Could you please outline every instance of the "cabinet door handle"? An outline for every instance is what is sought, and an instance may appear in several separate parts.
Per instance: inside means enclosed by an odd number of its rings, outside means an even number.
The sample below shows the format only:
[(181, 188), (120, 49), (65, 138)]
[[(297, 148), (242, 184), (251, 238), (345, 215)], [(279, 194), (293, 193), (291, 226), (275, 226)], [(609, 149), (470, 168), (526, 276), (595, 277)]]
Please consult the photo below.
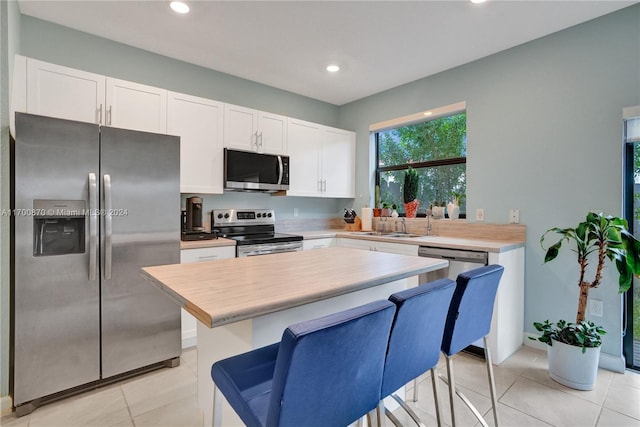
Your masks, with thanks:
[(218, 256), (216, 255), (207, 255), (205, 256), (198, 256), (198, 260), (200, 261), (209, 260), (213, 260), (218, 258)]
[(103, 112), (103, 104), (100, 104), (99, 109), (99, 117), (98, 124), (102, 124)]
[(110, 105), (107, 112), (107, 125), (111, 125), (112, 123), (112, 106)]
[(252, 134), (252, 137), (254, 140), (253, 146), (254, 144), (256, 147), (256, 151), (258, 151), (258, 132), (256, 131)]
[(263, 147), (263, 134), (261, 131), (259, 135), (260, 140), (259, 145), (260, 149), (264, 148)]
[(327, 179), (323, 180), (323, 186), (322, 191), (325, 192), (326, 192), (326, 180)]
[(320, 192), (324, 191), (322, 189), (322, 180), (319, 180), (318, 183), (318, 191)]

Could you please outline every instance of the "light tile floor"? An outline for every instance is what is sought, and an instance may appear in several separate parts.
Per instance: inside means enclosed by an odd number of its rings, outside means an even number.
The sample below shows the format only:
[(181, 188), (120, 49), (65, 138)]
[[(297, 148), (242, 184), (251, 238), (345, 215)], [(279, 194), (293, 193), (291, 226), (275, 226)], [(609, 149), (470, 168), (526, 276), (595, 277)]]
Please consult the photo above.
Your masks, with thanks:
[[(523, 348), (494, 370), (499, 401), (499, 415), (502, 426), (524, 427), (529, 426), (557, 426), (640, 427), (640, 374), (628, 371), (623, 375), (600, 369), (595, 389), (591, 391), (576, 391), (556, 383), (549, 378), (546, 368), (546, 352), (528, 347)], [(202, 427), (203, 417), (196, 400), (196, 351), (192, 349), (183, 352), (180, 366), (172, 369), (165, 368), (40, 407), (29, 415), (17, 419), (12, 413), (0, 418), (0, 425), (4, 427), (80, 427), (93, 426), (116, 427), (132, 426), (141, 427)], [(456, 357), (454, 364), (457, 383), (468, 397), (484, 415), (491, 426), (493, 422), (484, 362), (472, 356), (461, 354)], [(419, 398), (417, 403), (410, 403), (429, 426), (436, 425), (430, 377), (426, 375), (419, 381)], [(461, 402), (456, 407), (460, 426), (473, 426), (480, 425)], [(449, 425), (450, 415), (445, 384), (441, 382), (439, 389), (444, 422)], [(403, 412), (395, 411), (398, 418), (407, 426), (413, 425)], [(446, 369), (441, 362), (439, 369), (444, 374)], [(413, 396), (410, 388), (406, 397)]]

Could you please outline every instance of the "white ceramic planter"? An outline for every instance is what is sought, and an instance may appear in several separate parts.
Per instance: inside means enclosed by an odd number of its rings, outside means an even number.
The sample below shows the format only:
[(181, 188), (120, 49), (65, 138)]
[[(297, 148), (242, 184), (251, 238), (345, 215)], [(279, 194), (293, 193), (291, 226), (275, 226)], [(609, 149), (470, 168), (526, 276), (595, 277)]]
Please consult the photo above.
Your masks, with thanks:
[(446, 207), (438, 206), (433, 206), (432, 211), (432, 215), (434, 219), (440, 219), (444, 218), (445, 208)]
[(553, 346), (547, 346), (549, 376), (555, 381), (568, 387), (580, 390), (592, 390), (594, 386), (597, 375), (600, 351), (600, 347), (594, 348), (587, 348), (583, 355), (581, 348), (569, 345), (553, 340)]
[(459, 218), (460, 207), (458, 205), (451, 203), (450, 202), (447, 206), (447, 211), (450, 219), (454, 220)]

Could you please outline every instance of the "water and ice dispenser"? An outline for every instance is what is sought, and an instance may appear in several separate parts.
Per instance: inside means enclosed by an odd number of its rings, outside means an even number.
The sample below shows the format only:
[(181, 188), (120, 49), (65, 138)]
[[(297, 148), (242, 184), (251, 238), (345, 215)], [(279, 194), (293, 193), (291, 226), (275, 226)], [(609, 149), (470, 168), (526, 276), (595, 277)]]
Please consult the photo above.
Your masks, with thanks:
[(85, 233), (86, 205), (84, 200), (34, 200), (33, 222), (34, 221), (33, 256), (44, 256), (85, 253)]

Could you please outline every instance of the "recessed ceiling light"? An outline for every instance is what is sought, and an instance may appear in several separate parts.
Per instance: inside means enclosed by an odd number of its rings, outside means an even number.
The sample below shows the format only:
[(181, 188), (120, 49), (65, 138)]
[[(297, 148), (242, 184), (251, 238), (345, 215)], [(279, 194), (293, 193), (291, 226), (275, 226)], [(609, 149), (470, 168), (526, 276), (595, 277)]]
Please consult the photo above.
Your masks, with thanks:
[(433, 112), (429, 111), (423, 113), (425, 117), (426, 116), (429, 116), (433, 114)]
[(483, 3), (487, 0), (469, 0), (473, 3), (477, 3), (475, 4), (482, 3)]
[(186, 3), (179, 1), (172, 1), (170, 4), (171, 9), (176, 12), (181, 14), (185, 14), (189, 12), (190, 8), (189, 7)]
[(340, 70), (340, 67), (337, 65), (333, 64), (326, 66), (326, 70), (329, 72), (334, 73)]

